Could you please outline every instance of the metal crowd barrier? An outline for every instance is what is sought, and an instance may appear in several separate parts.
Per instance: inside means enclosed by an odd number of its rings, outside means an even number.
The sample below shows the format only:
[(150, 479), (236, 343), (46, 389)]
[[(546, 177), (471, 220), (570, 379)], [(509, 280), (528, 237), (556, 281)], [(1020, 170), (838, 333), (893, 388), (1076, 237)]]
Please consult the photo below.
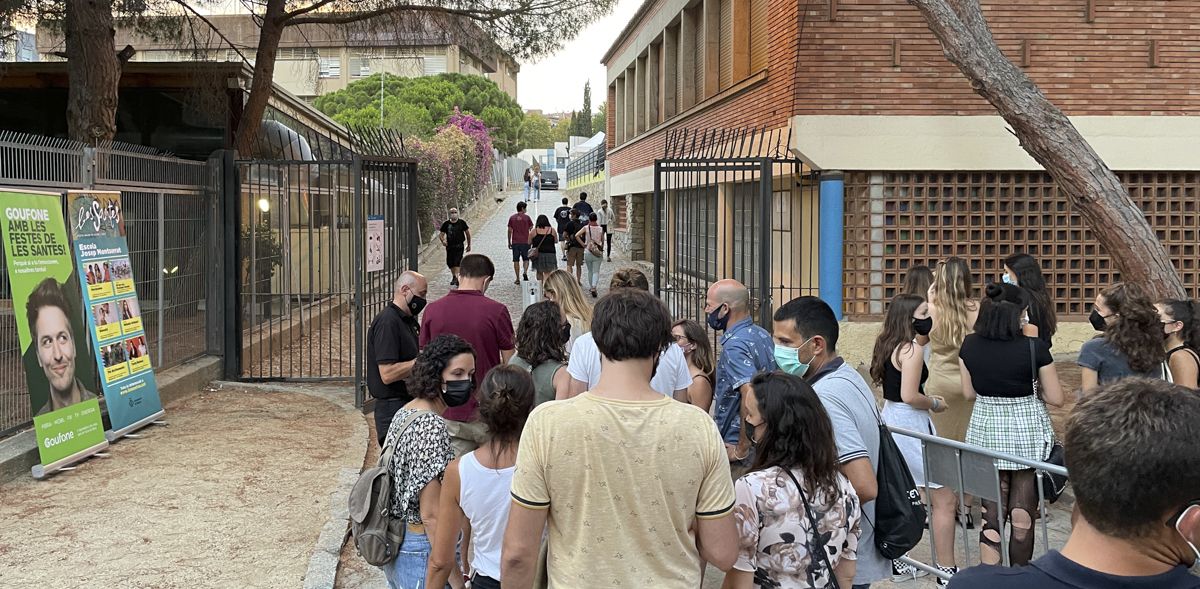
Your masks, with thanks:
[[(1005, 513), (1005, 507), (1001, 497), (1000, 475), (995, 461), (1003, 460), (1027, 466), (1036, 472), (1043, 553), (1049, 551), (1049, 531), (1047, 521), (1047, 502), (1042, 490), (1042, 479), (1048, 473), (1067, 475), (1066, 468), (1048, 463), (1028, 460), (1021, 457), (927, 434), (889, 426), (892, 433), (921, 440), (922, 444), (926, 482), (947, 487), (956, 493), (960, 513), (965, 512), (964, 494), (996, 502), (1000, 513)], [(899, 560), (944, 579), (951, 576), (937, 569), (936, 539), (930, 511), (929, 539), (932, 564), (926, 564), (906, 556)], [(963, 549), (963, 563), (971, 562), (971, 543), (965, 521), (959, 520)], [(1001, 558), (1004, 566), (1011, 566), (1008, 551), (1008, 537), (1003, 526), (1000, 530)], [(977, 538), (979, 529), (972, 535)]]

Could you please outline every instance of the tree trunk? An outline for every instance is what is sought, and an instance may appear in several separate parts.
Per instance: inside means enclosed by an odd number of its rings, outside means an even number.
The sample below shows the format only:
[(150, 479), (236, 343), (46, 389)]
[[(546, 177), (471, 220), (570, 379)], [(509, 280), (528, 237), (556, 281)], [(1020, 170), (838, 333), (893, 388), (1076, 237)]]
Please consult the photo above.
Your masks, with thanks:
[(960, 69), (977, 93), (989, 101), (1012, 128), (1021, 145), (1052, 177), (1090, 227), (1094, 236), (1112, 258), (1124, 281), (1142, 283), (1156, 298), (1185, 297), (1185, 290), (1164, 249), (1143, 214), (1118, 179), (1064, 114), (1053, 105), (1029, 77), (1000, 51), (983, 16), (978, 0), (955, 0), (953, 6), (946, 0), (907, 0), (920, 10), (943, 49), (946, 58)]
[(267, 106), (273, 91), (273, 78), (279, 45), (286, 22), (284, 0), (268, 0), (258, 43), (250, 92), (239, 121), (235, 142), (235, 147), (240, 156), (247, 157), (253, 154)]
[(115, 35), (111, 0), (67, 0), (64, 25), (65, 46), (68, 63), (68, 78), (69, 88), (67, 114), (69, 138), (93, 145), (112, 140), (116, 132), (116, 118), (121, 66), (115, 51)]

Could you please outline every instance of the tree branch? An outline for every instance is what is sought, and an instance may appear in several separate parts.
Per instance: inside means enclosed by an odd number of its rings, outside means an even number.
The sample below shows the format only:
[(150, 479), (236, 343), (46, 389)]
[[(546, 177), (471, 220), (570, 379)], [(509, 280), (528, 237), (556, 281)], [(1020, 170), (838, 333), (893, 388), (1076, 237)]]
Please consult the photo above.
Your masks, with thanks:
[(184, 0), (171, 0), (175, 3), (181, 6), (205, 24), (232, 49), (237, 53), (245, 65), (250, 66), (252, 65), (242, 52), (229, 38), (224, 35), (220, 29), (205, 16), (197, 11)]
[(393, 5), (373, 10), (354, 12), (334, 12), (317, 16), (299, 17), (336, 0), (321, 0), (313, 5), (292, 11), (285, 17), (287, 26), (295, 26), (305, 24), (319, 24), (342, 25), (364, 21), (395, 13), (408, 11), (459, 16), (482, 22), (493, 22), (509, 16), (520, 14), (527, 16), (536, 15), (536, 10), (543, 8), (547, 9), (554, 8), (552, 4), (531, 5), (527, 7), (502, 10), (484, 10), (456, 9), (437, 6), (402, 4)]

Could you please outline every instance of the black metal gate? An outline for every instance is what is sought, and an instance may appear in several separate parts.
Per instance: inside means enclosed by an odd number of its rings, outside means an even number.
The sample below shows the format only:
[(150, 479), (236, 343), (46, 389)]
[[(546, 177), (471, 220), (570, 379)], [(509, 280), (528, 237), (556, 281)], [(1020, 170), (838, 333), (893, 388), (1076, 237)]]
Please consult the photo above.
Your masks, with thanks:
[(366, 325), (392, 298), (393, 284), (402, 272), (417, 266), (416, 204), (413, 190), (417, 163), (412, 159), (350, 155), (340, 160), (240, 160), (235, 163), (238, 238), (238, 295), (236, 332), (241, 335), (238, 347), (236, 374), (242, 380), (352, 380), (359, 385), (364, 381), (364, 354)]
[(786, 152), (787, 140), (782, 132), (749, 129), (737, 131), (676, 131), (669, 133), (664, 158), (655, 161), (653, 206), (655, 289), (676, 318), (703, 321), (707, 288), (718, 279), (733, 278), (747, 286), (758, 305), (756, 321), (769, 329), (774, 308), (800, 295), (817, 295), (817, 256), (819, 189), (819, 176)]

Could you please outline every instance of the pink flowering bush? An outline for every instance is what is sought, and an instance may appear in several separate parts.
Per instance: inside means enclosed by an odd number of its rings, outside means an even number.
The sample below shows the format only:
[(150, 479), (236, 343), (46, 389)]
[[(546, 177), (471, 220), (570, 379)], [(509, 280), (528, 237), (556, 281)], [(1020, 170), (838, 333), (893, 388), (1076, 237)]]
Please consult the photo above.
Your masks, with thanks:
[(479, 119), (469, 114), (463, 114), (456, 108), (445, 124), (432, 137), (425, 139), (411, 137), (406, 140), (407, 154), (418, 160), (416, 190), (420, 232), (424, 239), (446, 218), (447, 210), (452, 207), (464, 208), (474, 202), (489, 186), (493, 162), (492, 140), (487, 126)]

